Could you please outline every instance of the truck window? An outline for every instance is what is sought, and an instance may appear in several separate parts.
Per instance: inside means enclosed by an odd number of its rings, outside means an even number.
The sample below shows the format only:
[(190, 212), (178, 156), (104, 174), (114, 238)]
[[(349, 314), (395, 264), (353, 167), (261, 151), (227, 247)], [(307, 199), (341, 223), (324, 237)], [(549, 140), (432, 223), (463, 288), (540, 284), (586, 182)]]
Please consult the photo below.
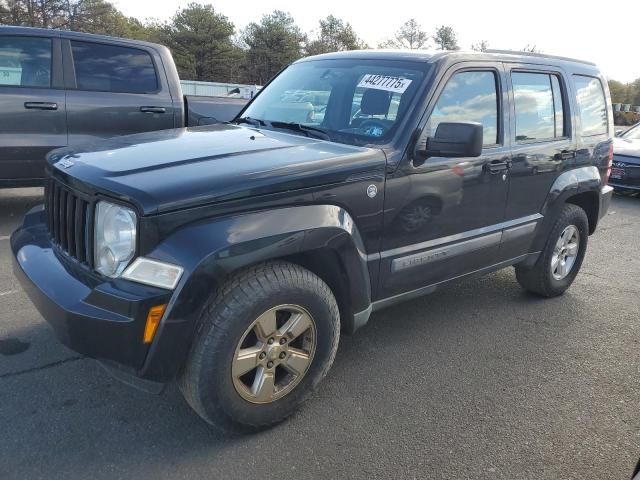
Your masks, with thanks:
[(47, 38), (31, 37), (1, 36), (0, 41), (0, 86), (51, 88), (52, 57), (52, 41)]
[(158, 81), (154, 65), (151, 56), (144, 50), (119, 46), (89, 42), (71, 41), (77, 84), (78, 89), (84, 90), (120, 93), (150, 93), (158, 90)]
[(574, 81), (576, 89), (576, 97), (579, 108), (582, 128), (582, 136), (590, 136), (608, 134), (608, 123), (606, 103), (603, 87), (598, 78), (579, 75), (574, 75)]
[(483, 124), (484, 145), (493, 145), (498, 143), (498, 101), (495, 72), (490, 71), (468, 71), (455, 74), (446, 85), (434, 108), (427, 127), (433, 136), (438, 125), (443, 122), (478, 122)]
[(545, 73), (513, 72), (512, 79), (515, 107), (516, 141), (548, 140), (565, 136), (563, 104), (560, 83), (557, 76)]

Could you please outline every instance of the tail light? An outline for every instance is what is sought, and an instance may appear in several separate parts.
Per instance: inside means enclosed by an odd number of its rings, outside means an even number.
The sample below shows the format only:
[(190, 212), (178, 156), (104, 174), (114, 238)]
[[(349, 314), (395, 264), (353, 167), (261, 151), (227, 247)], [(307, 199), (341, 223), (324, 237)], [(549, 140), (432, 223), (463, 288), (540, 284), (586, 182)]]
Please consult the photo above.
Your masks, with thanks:
[(607, 164), (605, 174), (603, 180), (603, 185), (607, 185), (608, 183), (612, 168), (613, 158), (613, 143), (610, 143), (609, 148)]

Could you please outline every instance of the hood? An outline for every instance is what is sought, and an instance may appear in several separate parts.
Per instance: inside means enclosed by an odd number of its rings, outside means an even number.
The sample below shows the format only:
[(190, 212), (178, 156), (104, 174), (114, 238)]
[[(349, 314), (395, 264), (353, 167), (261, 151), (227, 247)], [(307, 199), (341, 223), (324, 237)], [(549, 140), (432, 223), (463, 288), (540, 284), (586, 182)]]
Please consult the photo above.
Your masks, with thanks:
[(350, 146), (277, 131), (232, 125), (219, 124), (209, 126), (159, 131), (116, 138), (78, 147), (54, 150), (48, 157), (49, 167), (54, 175), (75, 188), (93, 193), (101, 193), (131, 202), (144, 214), (154, 214), (211, 203), (341, 182), (354, 175), (371, 171), (372, 163), (384, 165), (384, 154), (381, 150)]
[(614, 155), (616, 156), (635, 157), (640, 159), (640, 140), (630, 140), (623, 137), (615, 137), (614, 140)]

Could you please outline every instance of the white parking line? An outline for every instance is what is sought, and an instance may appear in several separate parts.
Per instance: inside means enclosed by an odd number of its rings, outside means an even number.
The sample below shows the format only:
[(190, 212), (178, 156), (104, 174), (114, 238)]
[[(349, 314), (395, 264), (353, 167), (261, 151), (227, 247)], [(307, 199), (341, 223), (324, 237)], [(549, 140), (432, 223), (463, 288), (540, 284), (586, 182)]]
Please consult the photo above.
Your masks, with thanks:
[(7, 240), (11, 237), (9, 236), (0, 236), (0, 241)]
[(19, 292), (19, 290), (8, 290), (10, 291), (0, 292), (0, 297), (9, 295), (14, 294)]

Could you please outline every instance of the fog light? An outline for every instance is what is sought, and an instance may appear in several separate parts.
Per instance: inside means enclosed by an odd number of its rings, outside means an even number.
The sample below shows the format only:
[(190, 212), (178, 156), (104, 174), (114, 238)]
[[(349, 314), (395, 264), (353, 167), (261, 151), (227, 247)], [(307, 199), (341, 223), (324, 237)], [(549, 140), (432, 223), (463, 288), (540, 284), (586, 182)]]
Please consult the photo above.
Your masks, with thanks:
[(166, 304), (153, 306), (149, 311), (146, 322), (143, 340), (144, 343), (147, 344), (151, 343), (154, 337), (158, 327), (166, 308)]
[(145, 284), (172, 290), (177, 286), (183, 272), (183, 268), (179, 266), (143, 257), (139, 257), (127, 268), (121, 276), (126, 279)]

